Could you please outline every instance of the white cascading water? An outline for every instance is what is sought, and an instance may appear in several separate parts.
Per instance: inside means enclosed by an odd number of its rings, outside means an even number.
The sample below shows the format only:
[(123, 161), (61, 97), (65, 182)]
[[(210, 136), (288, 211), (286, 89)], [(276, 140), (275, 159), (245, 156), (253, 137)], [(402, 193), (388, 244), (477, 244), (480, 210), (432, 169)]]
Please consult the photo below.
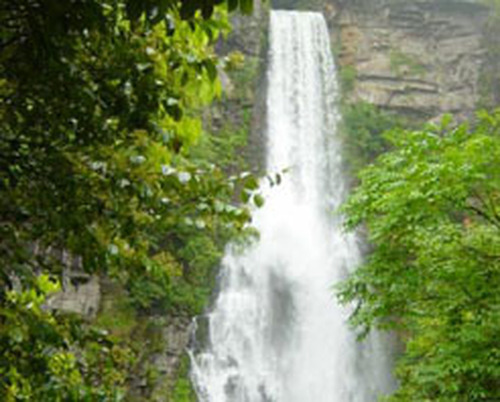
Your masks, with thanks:
[(260, 241), (240, 254), (230, 247), (223, 262), (220, 293), (208, 318), (208, 344), (204, 351), (192, 353), (192, 377), (201, 402), (329, 402), (374, 401), (379, 394), (392, 390), (393, 383), (390, 373), (391, 360), (382, 340), (376, 334), (360, 345), (346, 324), (348, 311), (336, 302), (332, 287), (360, 262), (360, 253), (356, 237), (343, 234), (340, 218), (332, 214), (345, 198), (346, 187), (342, 171), (339, 139), (335, 136), (338, 120), (336, 72), (330, 48), (330, 40), (324, 18), (320, 13), (285, 11), (272, 11), (271, 16), (269, 86), (268, 100), (267, 171), (272, 172), (288, 169), (281, 185), (266, 190), (266, 205), (255, 213), (254, 223), (260, 234)]

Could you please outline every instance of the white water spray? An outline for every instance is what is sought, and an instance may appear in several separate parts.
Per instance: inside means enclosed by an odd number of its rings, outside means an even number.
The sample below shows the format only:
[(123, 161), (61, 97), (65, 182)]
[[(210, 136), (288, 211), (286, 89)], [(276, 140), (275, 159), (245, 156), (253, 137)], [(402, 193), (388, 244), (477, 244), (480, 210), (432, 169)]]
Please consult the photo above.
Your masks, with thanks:
[(332, 285), (342, 279), (361, 260), (356, 238), (342, 233), (340, 220), (331, 214), (345, 198), (345, 186), (340, 157), (340, 145), (336, 135), (338, 119), (336, 74), (326, 25), (321, 13), (272, 11), (271, 19), (270, 69), (269, 74), (267, 171), (289, 170), (280, 186), (269, 189), (264, 207), (255, 214), (255, 224), (261, 235), (259, 242), (242, 254), (229, 250), (223, 262), (221, 290), (213, 310), (208, 316), (209, 344), (205, 350), (192, 356), (192, 377), (201, 402), (328, 402), (373, 401), (379, 394), (391, 390), (390, 359), (376, 335), (363, 344), (356, 343), (355, 336), (346, 325), (348, 311), (337, 304), (333, 294)]

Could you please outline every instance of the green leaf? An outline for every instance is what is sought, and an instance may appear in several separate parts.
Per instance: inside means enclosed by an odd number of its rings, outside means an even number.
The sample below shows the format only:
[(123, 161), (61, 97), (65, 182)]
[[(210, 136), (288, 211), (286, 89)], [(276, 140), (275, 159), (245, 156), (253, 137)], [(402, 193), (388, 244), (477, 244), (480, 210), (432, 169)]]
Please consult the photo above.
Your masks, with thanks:
[(241, 201), (244, 203), (248, 203), (252, 194), (252, 192), (244, 189), (241, 193)]
[(143, 3), (141, 0), (130, 0), (126, 2), (126, 10), (128, 18), (132, 20), (138, 20), (143, 12), (144, 12)]
[(215, 80), (217, 77), (217, 69), (213, 61), (209, 60), (207, 60), (204, 62), (204, 66), (206, 70), (211, 81), (215, 81)]
[(228, 11), (231, 12), (237, 9), (238, 7), (238, 0), (227, 0), (227, 3)]
[(254, 204), (259, 208), (263, 207), (265, 201), (263, 196), (259, 194), (255, 194), (253, 198)]
[(241, 11), (245, 14), (251, 14), (253, 11), (253, 0), (240, 0), (240, 7)]
[(244, 184), (244, 188), (248, 190), (256, 190), (259, 188), (259, 184), (258, 179), (253, 175), (249, 175), (245, 180)]

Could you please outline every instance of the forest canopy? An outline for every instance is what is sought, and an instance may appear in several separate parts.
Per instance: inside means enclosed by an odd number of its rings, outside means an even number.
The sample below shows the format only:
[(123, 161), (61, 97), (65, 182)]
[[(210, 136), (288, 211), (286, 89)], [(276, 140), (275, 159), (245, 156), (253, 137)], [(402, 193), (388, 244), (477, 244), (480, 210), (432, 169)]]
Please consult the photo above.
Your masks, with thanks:
[(70, 2), (51, 0), (22, 0), (3, 5), (0, 14), (2, 24), (0, 40), (0, 180), (3, 192), (0, 201), (0, 305), (0, 400), (122, 400), (127, 377), (134, 358), (129, 348), (120, 346), (102, 329), (77, 317), (48, 309), (45, 298), (59, 289), (63, 273), (70, 268), (105, 275), (124, 286), (137, 307), (198, 311), (207, 293), (200, 283), (207, 280), (207, 261), (212, 261), (222, 240), (240, 230), (250, 219), (248, 207), (233, 206), (235, 184), (246, 185), (255, 190), (255, 180), (248, 175), (230, 178), (209, 160), (191, 159), (188, 152), (201, 134), (200, 109), (221, 93), (216, 70), (224, 65), (212, 49), (218, 37), (229, 32), (227, 10), (252, 11), (252, 0), (206, 0), (158, 1), (78, 0)]
[(354, 325), (367, 331), (371, 328), (395, 329), (402, 335), (406, 348), (399, 361), (396, 373), (401, 385), (390, 401), (447, 400), (491, 401), (500, 399), (500, 338), (500, 295), (498, 291), (500, 281), (500, 110), (491, 114), (481, 112), (475, 125), (471, 128), (465, 124), (453, 127), (449, 115), (441, 125), (429, 125), (414, 131), (396, 129), (385, 134), (393, 149), (385, 153), (360, 173), (360, 184), (344, 206), (348, 229), (364, 228), (373, 249), (364, 263), (340, 288), (340, 297), (345, 302), (353, 302), (356, 308), (351, 320)]

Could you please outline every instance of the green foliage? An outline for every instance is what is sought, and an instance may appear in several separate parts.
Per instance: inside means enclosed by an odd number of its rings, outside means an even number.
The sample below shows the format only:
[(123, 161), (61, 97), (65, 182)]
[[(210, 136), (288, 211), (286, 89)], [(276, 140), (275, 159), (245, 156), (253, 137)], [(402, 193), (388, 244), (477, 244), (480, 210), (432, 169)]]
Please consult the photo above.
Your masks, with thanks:
[(382, 134), (386, 131), (396, 128), (401, 128), (409, 124), (406, 120), (401, 117), (390, 114), (371, 104), (364, 102), (344, 105), (342, 108), (342, 118), (341, 133), (343, 138), (344, 148), (344, 156), (350, 168), (354, 174), (371, 162), (379, 155), (389, 148), (389, 144)]
[(249, 169), (244, 153), (244, 149), (248, 144), (248, 136), (250, 128), (250, 110), (245, 108), (242, 113), (242, 123), (238, 126), (230, 120), (224, 121), (216, 133), (208, 133), (202, 137), (200, 141), (191, 151), (191, 155), (194, 159), (202, 161), (216, 161), (220, 167), (229, 172), (241, 172)]
[(234, 88), (233, 93), (230, 94), (230, 98), (239, 100), (249, 104), (253, 99), (255, 82), (259, 71), (260, 59), (257, 57), (246, 56), (241, 67), (232, 69), (228, 73), (233, 83)]
[[(193, 112), (220, 95), (216, 58), (213, 47), (218, 37), (230, 30), (225, 9), (213, 7), (219, 0), (146, 1), (132, 0), (97, 0), (66, 2), (37, 0), (14, 2), (0, 11), (2, 23), (0, 38), (0, 189), (0, 263), (0, 334), (2, 358), (0, 365), (0, 400), (119, 400), (123, 396), (133, 351), (113, 341), (131, 333), (135, 309), (124, 306), (114, 318), (101, 314), (98, 323), (110, 329), (111, 337), (96, 326), (45, 308), (45, 299), (69, 263), (59, 255), (70, 256), (84, 271), (106, 275), (123, 285), (135, 304), (145, 310), (161, 307), (181, 312), (199, 312), (209, 293), (203, 282), (210, 275), (208, 266), (215, 261), (224, 238), (241, 230), (250, 219), (249, 208), (233, 206), (235, 188), (249, 181), (245, 175), (228, 178), (225, 172), (214, 164), (200, 163), (189, 156), (189, 150), (201, 135), (201, 123)], [(228, 8), (251, 12), (252, 0), (226, 1)]]
[(59, 285), (47, 276), (40, 275), (29, 289), (8, 291), (3, 302), (0, 317), (2, 325), (0, 333), (0, 352), (2, 356), (0, 363), (0, 375), (2, 379), (2, 387), (0, 394), (5, 401), (27, 400), (48, 401), (113, 400), (121, 400), (123, 393), (120, 388), (125, 383), (127, 370), (131, 362), (132, 357), (129, 350), (113, 344), (105, 334), (87, 325), (75, 317), (63, 316), (47, 310), (44, 305), (47, 296), (59, 289)]
[(355, 303), (356, 307), (351, 323), (365, 330), (373, 327), (398, 329), (406, 338), (406, 350), (398, 364), (397, 373), (401, 386), (391, 399), (395, 401), (445, 400), (450, 401), (491, 401), (500, 399), (500, 368), (498, 364), (500, 353), (500, 295), (498, 291), (500, 284), (500, 110), (491, 115), (480, 113), (477, 125), (470, 131), (466, 125), (450, 128), (451, 117), (443, 120), (442, 126), (429, 126), (417, 131), (393, 130), (387, 137), (394, 147), (393, 151), (381, 155), (374, 164), (360, 172), (361, 183), (343, 208), (348, 218), (347, 227), (352, 230), (362, 225), (366, 227), (369, 240), (374, 249), (366, 261), (340, 288), (341, 301)]
[(225, 57), (225, 68), (230, 84), (230, 89), (222, 95), (222, 99), (212, 105), (204, 119), (206, 135), (201, 136), (200, 141), (190, 150), (190, 156), (200, 162), (215, 163), (225, 171), (231, 174), (236, 174), (250, 169), (245, 152), (248, 143), (251, 126), (251, 118), (256, 82), (259, 73), (260, 59), (256, 57), (245, 57), (242, 53), (234, 52)]
[[(214, 199), (225, 198), (232, 192), (223, 173), (215, 168), (202, 169), (188, 161), (183, 154), (200, 133), (201, 126), (197, 120), (189, 117), (183, 112), (218, 93), (218, 86), (210, 74), (214, 58), (209, 46), (210, 38), (215, 38), (219, 29), (225, 29), (224, 22), (199, 20), (195, 30), (187, 22), (177, 21), (175, 32), (165, 23), (132, 31), (118, 8), (113, 18), (117, 19), (116, 30), (109, 38), (98, 33), (83, 42), (79, 36), (70, 54), (62, 54), (48, 69), (39, 68), (36, 75), (21, 70), (29, 61), (8, 60), (5, 64), (20, 74), (8, 82), (17, 88), (4, 104), (4, 112), (2, 148), (6, 168), (2, 172), (2, 181), (6, 187), (2, 199), (2, 210), (4, 217), (3, 236), (10, 250), (23, 250), (30, 241), (38, 241), (42, 247), (56, 247), (82, 257), (85, 270), (91, 271), (106, 268), (109, 273), (127, 281), (138, 275), (162, 277), (169, 274), (158, 269), (155, 259), (149, 257), (166, 234), (192, 225), (192, 220), (205, 221), (214, 213), (228, 217), (226, 208), (215, 212)], [(67, 89), (55, 92), (52, 76), (56, 71)], [(26, 264), (34, 261), (34, 255), (18, 256)], [(94, 54), (107, 55), (97, 61)], [(124, 265), (136, 269), (122, 269)]]
[(341, 90), (344, 96), (348, 95), (348, 94), (354, 90), (356, 82), (357, 75), (357, 71), (355, 67), (350, 65), (340, 68), (339, 78)]
[(398, 76), (414, 76), (418, 77), (424, 75), (426, 71), (425, 65), (421, 64), (414, 56), (404, 53), (399, 50), (392, 50), (390, 56), (390, 68), (392, 73)]
[(181, 361), (181, 366), (179, 376), (174, 386), (173, 391), (172, 402), (196, 402), (197, 398), (189, 377), (189, 358), (186, 354)]
[(100, 310), (93, 324), (98, 328), (102, 328), (109, 332), (114, 337), (125, 340), (131, 337), (133, 330), (137, 323), (137, 314), (136, 310), (132, 304), (129, 296), (123, 287), (115, 286), (111, 292), (112, 297), (109, 297), (107, 293), (104, 293), (104, 299), (101, 303)]
[[(172, 310), (192, 316), (202, 313), (203, 309), (207, 306), (209, 298), (214, 288), (215, 273), (214, 269), (221, 259), (223, 246), (228, 239), (223, 240), (219, 239), (219, 243), (213, 237), (192, 231), (183, 234), (184, 239), (178, 250), (178, 256), (180, 263), (187, 267), (181, 276), (174, 278), (171, 285), (171, 292), (164, 306), (167, 311)], [(221, 235), (230, 236), (229, 232), (225, 231), (221, 231)]]

